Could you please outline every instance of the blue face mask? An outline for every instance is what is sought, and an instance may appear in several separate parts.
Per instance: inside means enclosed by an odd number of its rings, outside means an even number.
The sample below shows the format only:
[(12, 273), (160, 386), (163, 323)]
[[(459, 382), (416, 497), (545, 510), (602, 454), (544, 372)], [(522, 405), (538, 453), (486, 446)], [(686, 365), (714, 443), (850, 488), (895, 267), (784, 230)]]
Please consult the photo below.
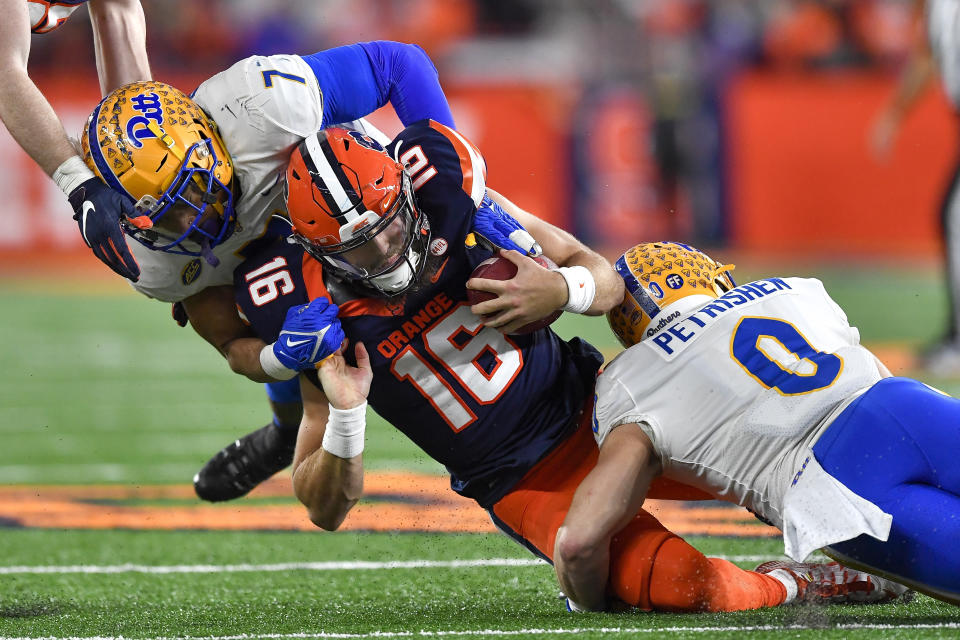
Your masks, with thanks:
[[(140, 228), (129, 223), (124, 224), (126, 232), (143, 245), (153, 250), (182, 255), (201, 256), (212, 266), (218, 266), (219, 260), (213, 253), (213, 249), (229, 237), (236, 228), (233, 194), (229, 186), (217, 179), (212, 170), (189, 166), (194, 157), (202, 158), (210, 167), (216, 167), (219, 160), (210, 138), (193, 144), (188, 150), (181, 169), (174, 181), (159, 199), (144, 197), (137, 204), (138, 209), (154, 224), (151, 228)], [(169, 231), (164, 229), (164, 219), (174, 207), (181, 212), (185, 207), (193, 217), (192, 223), (182, 231)]]

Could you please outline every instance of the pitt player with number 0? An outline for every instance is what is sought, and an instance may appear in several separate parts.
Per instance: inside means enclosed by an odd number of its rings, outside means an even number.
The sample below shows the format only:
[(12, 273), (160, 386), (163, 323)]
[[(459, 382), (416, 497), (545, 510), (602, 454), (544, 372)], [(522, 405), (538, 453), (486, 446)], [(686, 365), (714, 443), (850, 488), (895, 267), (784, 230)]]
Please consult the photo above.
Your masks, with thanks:
[[(485, 170), (479, 151), (457, 132), (429, 120), (406, 128), (383, 152), (376, 143), (354, 132), (334, 129), (307, 138), (295, 151), (287, 175), (289, 211), (299, 246), (280, 241), (260, 248), (236, 272), (237, 303), (263, 341), (305, 346), (300, 384), (305, 416), (297, 439), (293, 475), (294, 491), (317, 526), (336, 530), (362, 494), (366, 403), (450, 471), (452, 488), (485, 508), (501, 531), (544, 559), (553, 558), (554, 539), (579, 482), (593, 466), (597, 454), (590, 427), (593, 385), (602, 357), (580, 339), (564, 342), (548, 327), (521, 333), (528, 324), (560, 310), (597, 315), (622, 300), (623, 284), (608, 262), (566, 233), (524, 211), (484, 186)], [(675, 611), (736, 610), (783, 604), (791, 595), (777, 578), (705, 557), (638, 507), (607, 548), (611, 595), (634, 606)], [(518, 267), (509, 281), (471, 277), (475, 267), (492, 256), (491, 248), (471, 243), (473, 234), (512, 213), (560, 269), (551, 270), (515, 250), (499, 253)], [(794, 592), (811, 583), (845, 601), (860, 588), (866, 600), (880, 600), (888, 595), (857, 572), (819, 571), (812, 577), (791, 578)], [(314, 306), (326, 314), (325, 321), (306, 327), (301, 319)], [(467, 289), (493, 292), (496, 298), (470, 305)], [(690, 490), (661, 483), (657, 491), (688, 495)], [(345, 333), (354, 348), (337, 350)]]
[[(782, 578), (807, 571), (801, 562), (817, 548), (851, 567), (881, 575), (948, 602), (960, 605), (960, 469), (960, 402), (917, 381), (895, 377), (859, 341), (859, 334), (817, 279), (769, 278), (735, 287), (726, 267), (689, 246), (676, 243), (651, 243), (632, 248), (616, 264), (628, 290), (622, 304), (608, 314), (611, 326), (626, 348), (599, 376), (593, 426), (600, 448), (598, 464), (581, 485), (557, 542), (558, 573), (568, 595), (591, 607), (603, 582), (595, 571), (602, 563), (586, 561), (607, 545), (617, 523), (642, 503), (651, 479), (663, 476), (698, 488), (717, 498), (740, 504), (783, 531), (786, 554), (796, 562), (767, 563), (757, 569)], [(896, 586), (871, 580), (894, 594)]]

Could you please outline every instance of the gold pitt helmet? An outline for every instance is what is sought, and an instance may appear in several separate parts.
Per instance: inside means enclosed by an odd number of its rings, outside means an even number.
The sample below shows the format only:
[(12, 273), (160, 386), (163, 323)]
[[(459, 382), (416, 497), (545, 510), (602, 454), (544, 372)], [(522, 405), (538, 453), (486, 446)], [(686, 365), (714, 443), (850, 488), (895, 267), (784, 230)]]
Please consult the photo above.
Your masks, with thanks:
[[(637, 245), (625, 252), (616, 262), (615, 269), (624, 281), (626, 290), (623, 302), (606, 314), (610, 326), (624, 347), (629, 347), (652, 335), (669, 321), (737, 286), (729, 272), (735, 269), (735, 265), (722, 265), (692, 246), (674, 242), (656, 242)], [(664, 314), (658, 327), (650, 327), (651, 321), (669, 308), (670, 313)]]
[[(80, 140), (86, 164), (109, 186), (134, 201), (140, 217), (120, 220), (126, 232), (150, 249), (186, 255), (202, 255), (215, 265), (216, 259), (210, 250), (233, 232), (235, 216), (232, 188), (234, 172), (230, 156), (213, 122), (193, 100), (173, 86), (155, 81), (141, 81), (122, 86), (103, 99), (90, 116)], [(172, 216), (164, 223), (163, 217), (175, 206), (193, 217), (189, 225), (171, 225)]]

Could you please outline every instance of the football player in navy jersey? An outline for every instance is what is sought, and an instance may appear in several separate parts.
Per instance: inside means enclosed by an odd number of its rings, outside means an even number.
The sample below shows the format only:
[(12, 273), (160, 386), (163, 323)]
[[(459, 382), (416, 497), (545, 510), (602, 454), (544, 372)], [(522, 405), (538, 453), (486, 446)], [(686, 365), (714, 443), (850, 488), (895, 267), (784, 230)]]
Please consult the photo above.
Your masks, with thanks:
[[(126, 246), (118, 220), (132, 209), (119, 194), (94, 176), (77, 153), (52, 107), (28, 75), (27, 65), (32, 33), (48, 33), (63, 24), (75, 10), (88, 0), (0, 0), (0, 85), (0, 119), (27, 154), (50, 176), (69, 198), (84, 241), (98, 258), (121, 276), (134, 280), (139, 277), (139, 268)], [(90, 0), (88, 4), (95, 46), (97, 68), (102, 92), (106, 94), (122, 84), (151, 78), (146, 50), (144, 13), (139, 0)]]
[[(623, 283), (607, 261), (570, 236), (485, 188), (485, 169), (479, 151), (463, 136), (442, 124), (425, 120), (407, 127), (384, 151), (376, 142), (355, 132), (332, 128), (307, 137), (296, 149), (287, 170), (287, 208), (294, 227), (293, 242), (266, 239), (234, 273), (238, 305), (261, 340), (250, 340), (247, 353), (269, 369), (275, 354), (271, 342), (304, 347), (298, 363), (304, 414), (295, 449), (293, 487), (313, 522), (324, 529), (337, 529), (362, 493), (366, 403), (450, 471), (452, 489), (485, 507), (499, 529), (544, 559), (552, 559), (555, 538), (578, 485), (597, 460), (590, 419), (594, 382), (603, 357), (583, 340), (563, 341), (548, 328), (517, 334), (513, 330), (558, 310), (599, 315), (623, 300)], [(680, 611), (731, 610), (779, 605), (789, 599), (786, 587), (775, 578), (703, 556), (642, 511), (615, 536), (610, 549), (610, 597), (642, 608)], [(507, 282), (470, 278), (473, 269), (494, 251), (472, 241), (476, 231), (510, 215), (522, 224), (559, 268), (551, 270), (516, 251), (500, 252), (519, 267), (516, 276)], [(497, 293), (497, 298), (469, 306), (467, 287)], [(303, 323), (315, 308), (324, 313), (324, 321)], [(820, 579), (833, 585), (847, 577), (820, 573)], [(653, 495), (680, 495), (662, 484)]]

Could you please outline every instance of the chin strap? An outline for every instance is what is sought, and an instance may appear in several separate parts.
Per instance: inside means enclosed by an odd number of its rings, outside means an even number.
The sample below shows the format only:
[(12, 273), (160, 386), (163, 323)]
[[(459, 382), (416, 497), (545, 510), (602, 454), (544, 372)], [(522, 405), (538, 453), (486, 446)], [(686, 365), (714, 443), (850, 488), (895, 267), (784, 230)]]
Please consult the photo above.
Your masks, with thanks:
[(213, 267), (219, 266), (220, 260), (215, 255), (210, 245), (210, 239), (204, 238), (200, 245), (200, 252), (202, 257)]

